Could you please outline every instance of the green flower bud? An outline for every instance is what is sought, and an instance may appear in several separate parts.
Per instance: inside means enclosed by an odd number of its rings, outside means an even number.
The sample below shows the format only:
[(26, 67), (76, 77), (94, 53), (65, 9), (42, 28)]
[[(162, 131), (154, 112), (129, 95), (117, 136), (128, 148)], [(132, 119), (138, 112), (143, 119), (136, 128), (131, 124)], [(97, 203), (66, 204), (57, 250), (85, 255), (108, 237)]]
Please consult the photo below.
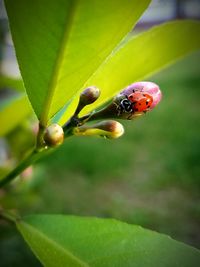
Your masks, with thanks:
[(93, 125), (87, 126), (82, 126), (78, 127), (73, 130), (73, 134), (77, 136), (98, 136), (105, 137), (110, 139), (114, 139), (118, 138), (123, 135), (124, 131), (124, 129), (123, 125), (116, 121), (112, 120), (105, 120), (107, 121), (102, 121), (97, 123)]
[(47, 146), (54, 147), (59, 145), (63, 143), (64, 137), (64, 133), (63, 129), (60, 125), (56, 124), (53, 124), (49, 126), (45, 129), (44, 136), (44, 140)]
[(100, 95), (100, 90), (96, 87), (94, 86), (93, 86), (86, 88), (80, 95), (80, 102), (84, 104), (84, 105), (88, 105), (91, 104), (97, 100)]
[(97, 100), (100, 95), (100, 91), (97, 87), (93, 86), (91, 86), (87, 88), (80, 94), (79, 102), (76, 110), (74, 114), (74, 116), (77, 116), (82, 109), (87, 105), (91, 104)]

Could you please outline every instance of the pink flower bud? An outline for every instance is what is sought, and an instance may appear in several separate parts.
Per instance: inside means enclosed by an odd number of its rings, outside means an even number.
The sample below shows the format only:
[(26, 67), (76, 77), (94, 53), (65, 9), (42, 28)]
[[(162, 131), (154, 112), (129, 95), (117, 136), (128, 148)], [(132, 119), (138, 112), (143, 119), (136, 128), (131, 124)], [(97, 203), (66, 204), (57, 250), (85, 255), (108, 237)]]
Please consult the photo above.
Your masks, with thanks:
[(158, 85), (154, 83), (150, 82), (138, 82), (130, 85), (124, 89), (114, 98), (110, 104), (101, 110), (94, 113), (90, 118), (90, 120), (106, 118), (111, 118), (128, 119), (130, 120), (137, 117), (141, 116), (148, 111), (150, 111), (160, 102), (162, 95)]
[(162, 97), (162, 94), (160, 89), (158, 85), (152, 82), (144, 81), (142, 82), (137, 82), (130, 85), (124, 89), (120, 93), (120, 95), (128, 96), (135, 92), (138, 92), (150, 95), (153, 99), (153, 101), (149, 109), (152, 110), (160, 101)]

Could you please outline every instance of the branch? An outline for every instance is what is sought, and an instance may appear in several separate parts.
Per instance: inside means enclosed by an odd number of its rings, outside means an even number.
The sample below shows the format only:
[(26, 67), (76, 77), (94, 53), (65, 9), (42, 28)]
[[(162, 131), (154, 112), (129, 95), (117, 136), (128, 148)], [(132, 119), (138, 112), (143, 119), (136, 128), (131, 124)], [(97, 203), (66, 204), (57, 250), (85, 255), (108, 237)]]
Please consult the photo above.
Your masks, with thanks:
[(16, 177), (29, 166), (31, 165), (35, 162), (40, 158), (44, 155), (43, 154), (47, 152), (47, 149), (41, 152), (37, 151), (39, 150), (33, 149), (31, 153), (18, 165), (6, 176), (0, 180), (0, 188), (12, 181)]

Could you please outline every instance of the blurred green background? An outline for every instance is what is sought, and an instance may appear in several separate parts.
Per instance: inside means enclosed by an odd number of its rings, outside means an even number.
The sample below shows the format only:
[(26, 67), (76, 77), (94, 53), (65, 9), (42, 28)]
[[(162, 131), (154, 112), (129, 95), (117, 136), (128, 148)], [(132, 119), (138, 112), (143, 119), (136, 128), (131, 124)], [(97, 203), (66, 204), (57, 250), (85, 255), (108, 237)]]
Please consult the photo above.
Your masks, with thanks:
[[(0, 207), (17, 210), (23, 215), (35, 213), (60, 213), (86, 216), (111, 217), (167, 234), (176, 239), (200, 248), (200, 107), (199, 103), (200, 81), (200, 53), (195, 53), (148, 80), (158, 83), (163, 93), (163, 99), (156, 109), (136, 121), (122, 121), (126, 131), (123, 137), (113, 141), (97, 138), (70, 138), (56, 151), (35, 165), (20, 177), (8, 188), (0, 190)], [(22, 266), (37, 267), (41, 265), (12, 224), (0, 220), (0, 267)], [(149, 8), (150, 12), (144, 14), (142, 23), (137, 26), (136, 31), (140, 31), (154, 24), (174, 18), (199, 18), (199, 0), (162, 1), (153, 1)], [(4, 139), (0, 138), (0, 175), (7, 171), (2, 163), (6, 163), (6, 168), (12, 168), (16, 159), (22, 157), (24, 153), (34, 142), (34, 119), (31, 118), (12, 132)], [(8, 24), (6, 14), (2, 12), (3, 8), (2, 0), (0, 0), (0, 60), (7, 59), (1, 67), (1, 71), (8, 72), (12, 69), (12, 73), (16, 77), (20, 72), (13, 62), (14, 53), (10, 35), (3, 36), (3, 32), (8, 32)], [(0, 89), (0, 100), (11, 92), (9, 91), (4, 92)], [(8, 49), (4, 49), (5, 42)]]
[[(163, 92), (163, 100), (155, 110), (139, 119), (134, 121), (120, 121), (125, 125), (126, 133), (122, 138), (112, 141), (99, 138), (74, 137), (69, 139), (55, 152), (33, 166), (33, 174), (18, 179), (7, 192), (1, 189), (0, 194), (1, 205), (7, 208), (20, 210), (21, 215), (35, 213), (61, 213), (88, 216), (111, 217), (161, 232), (167, 234), (176, 239), (200, 248), (200, 115), (199, 95), (200, 79), (199, 53), (195, 53), (166, 70), (150, 79), (159, 84)], [(2, 221), (0, 229), (0, 266), (36, 266), (40, 265), (13, 226)], [(9, 144), (16, 144), (17, 136), (24, 132), (25, 125), (8, 136)], [(26, 143), (26, 138), (21, 138), (17, 145), (23, 147)], [(30, 133), (26, 136), (30, 137)]]

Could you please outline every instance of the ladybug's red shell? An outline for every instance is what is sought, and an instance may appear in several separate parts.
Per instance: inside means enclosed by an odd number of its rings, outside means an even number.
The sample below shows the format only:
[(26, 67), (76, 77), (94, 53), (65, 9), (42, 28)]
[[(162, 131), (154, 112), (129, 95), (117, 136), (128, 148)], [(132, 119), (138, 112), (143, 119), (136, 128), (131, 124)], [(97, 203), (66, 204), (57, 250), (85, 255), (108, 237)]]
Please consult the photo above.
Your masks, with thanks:
[(133, 103), (133, 110), (136, 112), (143, 112), (149, 110), (153, 102), (153, 97), (150, 95), (146, 93), (138, 92), (134, 92), (128, 96), (129, 101), (132, 103)]

